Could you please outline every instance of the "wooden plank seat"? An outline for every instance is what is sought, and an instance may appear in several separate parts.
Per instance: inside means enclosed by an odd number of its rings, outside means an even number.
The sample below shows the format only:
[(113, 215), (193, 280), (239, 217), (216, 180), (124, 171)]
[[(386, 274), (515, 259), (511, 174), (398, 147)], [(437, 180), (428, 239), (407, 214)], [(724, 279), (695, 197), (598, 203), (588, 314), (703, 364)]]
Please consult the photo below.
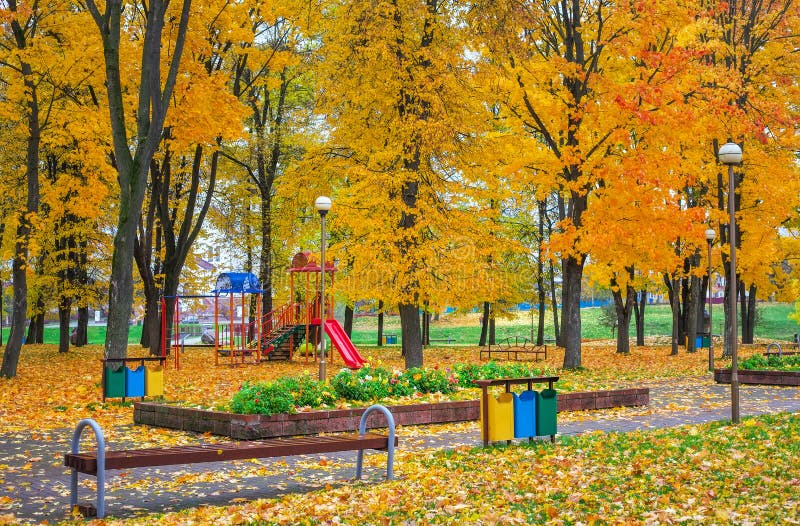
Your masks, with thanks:
[(483, 359), (485, 354), (489, 360), (494, 355), (505, 355), (505, 360), (511, 360), (513, 355), (513, 360), (520, 360), (519, 355), (523, 355), (523, 359), (532, 354), (537, 361), (541, 355), (543, 359), (547, 358), (547, 345), (537, 345), (527, 338), (518, 336), (516, 337), (508, 337), (502, 340), (497, 344), (491, 344), (481, 347), (478, 358)]
[[(83, 515), (103, 517), (105, 513), (105, 472), (111, 470), (251, 459), (352, 451), (358, 451), (356, 466), (356, 478), (361, 479), (364, 449), (384, 450), (388, 452), (386, 479), (393, 479), (394, 448), (399, 444), (395, 432), (394, 420), (388, 409), (379, 405), (372, 405), (362, 415), (358, 433), (323, 436), (310, 436), (183, 446), (121, 450), (106, 450), (102, 429), (93, 420), (85, 419), (79, 422), (73, 435), (71, 452), (64, 455), (64, 466), (71, 468), (71, 489), (70, 506), (74, 508), (77, 504), (78, 472), (97, 477), (97, 507), (89, 505), (78, 506)], [(389, 431), (387, 435), (366, 432), (366, 418), (373, 411), (380, 411), (385, 415)], [(84, 427), (90, 427), (94, 430), (97, 443), (97, 451), (78, 452), (80, 438)]]
[(528, 356), (533, 355), (534, 359), (538, 360), (540, 356), (545, 360), (547, 357), (547, 348), (545, 344), (541, 346), (525, 347), (494, 347), (490, 346), (482, 348), (480, 351), (480, 359), (484, 359), (484, 355), (486, 355), (487, 359), (491, 359), (493, 355), (505, 355), (505, 360), (511, 360), (513, 355), (513, 360), (520, 360), (519, 356), (522, 355), (524, 360)]

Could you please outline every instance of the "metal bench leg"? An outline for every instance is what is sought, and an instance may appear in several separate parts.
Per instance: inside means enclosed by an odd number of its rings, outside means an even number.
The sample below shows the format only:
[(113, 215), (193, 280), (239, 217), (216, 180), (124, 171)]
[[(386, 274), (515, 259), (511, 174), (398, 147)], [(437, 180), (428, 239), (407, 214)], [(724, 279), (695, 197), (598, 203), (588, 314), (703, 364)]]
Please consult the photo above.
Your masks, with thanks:
[[(78, 454), (79, 450), (80, 440), (83, 429), (88, 426), (91, 427), (94, 432), (97, 444), (97, 452), (96, 456), (97, 464), (97, 492), (96, 509), (98, 518), (103, 518), (105, 513), (104, 507), (105, 489), (105, 444), (104, 435), (99, 425), (93, 419), (82, 419), (77, 425), (72, 438), (71, 445), (71, 454)], [(77, 506), (78, 494), (78, 473), (76, 469), (72, 467), (71, 475), (70, 510)]]
[[(388, 451), (387, 466), (387, 473), (386, 478), (393, 481), (393, 470), (395, 434), (395, 423), (391, 412), (383, 405), (376, 404), (367, 408), (362, 415), (359, 426), (359, 434), (363, 436), (366, 431), (366, 424), (368, 415), (372, 412), (377, 410), (383, 413), (386, 418), (389, 431), (387, 453)], [(361, 479), (362, 473), (363, 458), (364, 450), (360, 449), (357, 454), (356, 471), (356, 479)]]

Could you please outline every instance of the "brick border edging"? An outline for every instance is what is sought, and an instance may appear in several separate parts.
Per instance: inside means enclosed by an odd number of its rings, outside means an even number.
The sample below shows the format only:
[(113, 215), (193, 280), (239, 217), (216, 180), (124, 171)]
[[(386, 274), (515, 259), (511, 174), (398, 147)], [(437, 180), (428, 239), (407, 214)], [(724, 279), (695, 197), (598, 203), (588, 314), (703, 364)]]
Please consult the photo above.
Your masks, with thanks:
[[(800, 372), (792, 371), (760, 370), (743, 370), (739, 369), (737, 374), (740, 384), (762, 385), (785, 386), (800, 386)], [(715, 369), (714, 374), (714, 380), (718, 383), (729, 384), (731, 374), (730, 369)]]
[[(227, 436), (235, 440), (248, 440), (323, 433), (352, 431), (358, 428), (359, 421), (365, 408), (314, 411), (267, 416), (261, 415), (245, 415), (167, 405), (150, 402), (134, 402), (134, 423), (187, 431)], [(479, 400), (470, 400), (393, 406), (390, 409), (397, 425), (414, 425), (479, 420)], [(576, 411), (649, 405), (649, 388), (644, 388), (562, 393), (557, 395), (557, 411)], [(384, 415), (375, 413), (369, 418), (368, 427), (379, 427), (385, 425)]]

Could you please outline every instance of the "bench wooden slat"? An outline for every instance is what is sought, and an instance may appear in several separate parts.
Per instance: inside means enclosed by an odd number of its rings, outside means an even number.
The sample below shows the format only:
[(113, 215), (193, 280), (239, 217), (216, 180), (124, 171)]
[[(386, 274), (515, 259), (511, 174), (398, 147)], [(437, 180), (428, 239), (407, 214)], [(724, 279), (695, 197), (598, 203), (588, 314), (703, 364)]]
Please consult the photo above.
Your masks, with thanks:
[(504, 347), (485, 348), (481, 349), (479, 353), (480, 358), (483, 359), (485, 353), (490, 360), (493, 354), (499, 354), (504, 353), (507, 360), (511, 359), (512, 353), (515, 360), (519, 360), (519, 355), (533, 355), (538, 360), (539, 355), (543, 355), (546, 360), (547, 356), (547, 349), (546, 344), (542, 346), (524, 347)]
[[(230, 442), (218, 444), (207, 444), (196, 446), (182, 446), (166, 448), (150, 448), (127, 450), (107, 451), (105, 470), (109, 470), (196, 463), (288, 456), (317, 453), (328, 453), (364, 449), (386, 449), (390, 442), (386, 435), (368, 433), (364, 436), (354, 433), (344, 435), (304, 437), (288, 439), (272, 439), (255, 441)], [(97, 463), (96, 452), (85, 452), (76, 454), (65, 453), (64, 465), (86, 474), (97, 475)], [(395, 447), (398, 441), (395, 437)]]

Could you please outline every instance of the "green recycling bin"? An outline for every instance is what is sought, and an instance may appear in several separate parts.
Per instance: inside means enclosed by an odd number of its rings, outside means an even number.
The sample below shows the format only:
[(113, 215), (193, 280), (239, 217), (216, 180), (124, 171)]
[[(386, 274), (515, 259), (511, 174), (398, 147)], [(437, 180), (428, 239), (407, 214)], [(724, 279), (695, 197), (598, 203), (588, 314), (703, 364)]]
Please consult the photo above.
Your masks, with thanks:
[(535, 408), (536, 416), (536, 436), (555, 435), (557, 432), (557, 412), (556, 391), (553, 389), (546, 389), (536, 393), (536, 404)]
[[(104, 388), (105, 392), (104, 396), (108, 398), (121, 398), (126, 396), (125, 391), (126, 381), (126, 367), (119, 362), (114, 364), (105, 366), (105, 383)], [(119, 364), (119, 369), (114, 370), (114, 365), (116, 365)]]

